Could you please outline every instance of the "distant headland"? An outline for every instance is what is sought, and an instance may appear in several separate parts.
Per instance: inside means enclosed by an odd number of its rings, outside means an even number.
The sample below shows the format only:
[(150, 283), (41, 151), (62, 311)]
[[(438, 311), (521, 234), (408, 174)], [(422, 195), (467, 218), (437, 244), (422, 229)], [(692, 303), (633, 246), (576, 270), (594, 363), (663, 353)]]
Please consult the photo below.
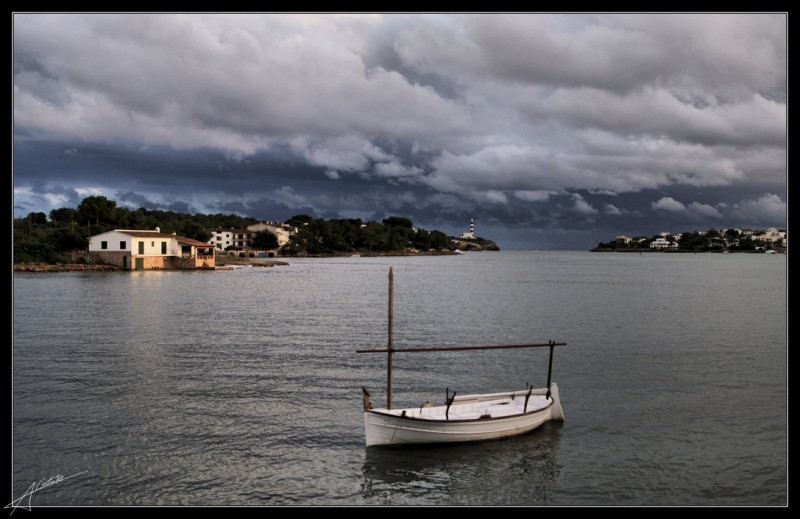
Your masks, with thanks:
[(455, 238), (443, 232), (416, 227), (410, 219), (393, 215), (379, 222), (356, 219), (323, 219), (301, 214), (281, 222), (259, 220), (255, 218), (220, 214), (188, 214), (141, 208), (134, 210), (116, 206), (116, 202), (101, 196), (88, 196), (75, 208), (54, 209), (48, 213), (30, 213), (24, 218), (15, 218), (13, 224), (14, 270), (40, 272), (44, 271), (185, 268), (213, 269), (221, 266), (248, 263), (265, 267), (265, 258), (331, 256), (446, 255), (469, 251), (499, 251), (496, 242), (475, 236), (473, 219), (468, 230)]
[(718, 230), (713, 228), (705, 231), (698, 231), (677, 233), (663, 232), (650, 237), (644, 236), (631, 236), (621, 235), (610, 241), (604, 243), (598, 242), (591, 252), (709, 252), (731, 253), (735, 252), (756, 253), (778, 253), (785, 252), (787, 244), (787, 231), (774, 228), (770, 228), (763, 230), (728, 228)]

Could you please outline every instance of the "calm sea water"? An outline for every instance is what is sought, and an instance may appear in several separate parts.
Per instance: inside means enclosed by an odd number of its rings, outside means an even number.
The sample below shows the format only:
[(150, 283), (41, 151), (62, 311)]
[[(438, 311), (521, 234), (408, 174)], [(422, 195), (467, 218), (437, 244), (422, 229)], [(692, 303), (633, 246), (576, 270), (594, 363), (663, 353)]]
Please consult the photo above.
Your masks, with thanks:
[[(211, 272), (171, 272), (14, 274), (13, 301), (13, 493), (9, 500), (22, 496), (32, 483), (57, 475), (72, 476), (31, 495), (31, 505), (323, 505), (706, 506), (727, 505), (782, 506), (788, 504), (787, 256), (735, 254), (610, 254), (502, 251), (439, 257), (304, 259), (280, 267)], [(555, 351), (553, 380), (559, 385), (566, 421), (549, 423), (532, 434), (507, 440), (442, 447), (388, 449), (364, 447), (360, 386), (367, 386), (377, 404), (385, 400), (385, 355), (355, 353), (356, 349), (385, 347), (387, 324), (387, 276), (390, 265), (395, 269), (394, 347), (502, 344), (557, 340), (569, 343)], [(536, 349), (394, 355), (394, 405), (443, 401), (446, 387), (461, 394), (545, 385), (547, 352)]]

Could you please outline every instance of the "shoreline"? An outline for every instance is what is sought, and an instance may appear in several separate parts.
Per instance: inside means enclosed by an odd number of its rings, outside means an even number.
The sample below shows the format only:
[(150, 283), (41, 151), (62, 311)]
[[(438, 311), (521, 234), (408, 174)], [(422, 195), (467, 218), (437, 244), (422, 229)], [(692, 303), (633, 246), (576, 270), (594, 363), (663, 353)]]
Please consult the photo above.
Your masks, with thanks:
[[(133, 271), (135, 270), (125, 269), (114, 265), (100, 264), (76, 264), (78, 263), (64, 264), (30, 263), (16, 263), (13, 266), (13, 272), (55, 273), (60, 272), (101, 272), (124, 271)], [(289, 262), (281, 261), (252, 258), (253, 259), (241, 258), (237, 258), (233, 261), (224, 261), (217, 265), (215, 269), (157, 269), (160, 270), (229, 270), (236, 266), (274, 267), (275, 266), (288, 266)]]
[(70, 272), (93, 271), (103, 272), (112, 271), (122, 271), (122, 268), (113, 265), (99, 264), (49, 264), (48, 263), (14, 263), (13, 268), (14, 272)]
[[(281, 260), (270, 258), (248, 258), (217, 256), (216, 269), (204, 269), (207, 270), (230, 270), (238, 266), (270, 267), (291, 265), (287, 262), (295, 258), (322, 258), (345, 257), (379, 257), (402, 256), (456, 255), (459, 253), (452, 251), (438, 251), (436, 252), (409, 252), (387, 253), (354, 253), (320, 254), (297, 256), (280, 256)], [(41, 262), (27, 263), (13, 263), (13, 272), (44, 272), (48, 273), (61, 272), (98, 272), (125, 271), (129, 270), (114, 265), (100, 264), (67, 263), (61, 264), (51, 264)]]
[[(725, 252), (721, 250), (677, 250), (624, 248), (620, 249), (600, 248), (596, 248), (594, 249), (589, 249), (588, 252), (611, 253), (654, 253), (677, 254), (685, 254), (698, 253), (721, 254)], [(730, 250), (726, 252), (733, 254), (765, 254), (767, 251), (759, 250)], [(774, 249), (776, 254), (784, 254), (786, 253), (785, 249), (777, 248)]]

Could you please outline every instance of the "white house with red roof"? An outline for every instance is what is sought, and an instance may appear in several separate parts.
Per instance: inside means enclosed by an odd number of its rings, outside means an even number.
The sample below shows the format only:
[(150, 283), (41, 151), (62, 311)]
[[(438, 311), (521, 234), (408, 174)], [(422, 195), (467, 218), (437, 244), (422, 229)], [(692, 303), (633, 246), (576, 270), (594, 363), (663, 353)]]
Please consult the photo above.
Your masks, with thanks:
[(89, 237), (89, 254), (107, 264), (115, 265), (128, 270), (183, 269), (214, 269), (216, 260), (214, 246), (191, 238), (161, 232), (158, 227), (154, 230), (133, 230), (117, 229)]

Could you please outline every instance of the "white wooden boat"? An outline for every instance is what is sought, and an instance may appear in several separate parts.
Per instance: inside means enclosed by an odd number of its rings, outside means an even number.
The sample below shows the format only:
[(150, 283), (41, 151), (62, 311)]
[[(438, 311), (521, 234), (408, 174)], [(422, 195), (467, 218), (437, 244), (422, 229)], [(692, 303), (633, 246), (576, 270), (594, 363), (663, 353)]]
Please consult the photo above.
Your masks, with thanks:
[(365, 440), (367, 446), (386, 445), (448, 443), (499, 439), (528, 433), (550, 420), (564, 420), (556, 384), (552, 384), (549, 397), (545, 389), (536, 389), (530, 396), (526, 390), (501, 393), (468, 395), (455, 398), (451, 405), (414, 408), (392, 409), (368, 407), (364, 413)]
[[(362, 388), (363, 396), (365, 439), (367, 446), (415, 444), (433, 444), (490, 440), (510, 437), (528, 433), (550, 420), (564, 420), (557, 385), (551, 381), (553, 351), (555, 346), (566, 345), (553, 341), (543, 344), (443, 347), (399, 349), (392, 348), (392, 294), (393, 274), (390, 268), (389, 279), (389, 343), (387, 349), (356, 350), (361, 353), (387, 353), (387, 405), (383, 408), (374, 407), (366, 388)], [(392, 409), (391, 390), (392, 358), (394, 353), (407, 352), (455, 351), (521, 348), (530, 348), (549, 347), (550, 354), (546, 387), (535, 389), (531, 387), (522, 390), (485, 394), (458, 396), (447, 389), (444, 404), (435, 406), (426, 403), (418, 407)]]

